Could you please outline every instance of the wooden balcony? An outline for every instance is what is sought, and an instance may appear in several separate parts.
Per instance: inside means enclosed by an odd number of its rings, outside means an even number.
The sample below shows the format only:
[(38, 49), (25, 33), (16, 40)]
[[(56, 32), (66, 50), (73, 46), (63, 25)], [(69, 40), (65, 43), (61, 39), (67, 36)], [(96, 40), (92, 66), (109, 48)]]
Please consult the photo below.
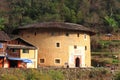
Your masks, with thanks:
[(9, 52), (8, 57), (11, 57), (20, 58), (20, 53), (10, 53)]

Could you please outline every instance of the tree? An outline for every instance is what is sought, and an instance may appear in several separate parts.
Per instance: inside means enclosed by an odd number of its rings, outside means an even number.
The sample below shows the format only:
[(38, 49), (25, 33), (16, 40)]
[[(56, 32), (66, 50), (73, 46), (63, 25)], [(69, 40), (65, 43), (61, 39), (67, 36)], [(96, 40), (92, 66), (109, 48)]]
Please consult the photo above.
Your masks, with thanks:
[[(8, 5), (4, 4), (5, 6), (5, 8), (1, 9), (3, 7), (0, 7), (0, 17), (4, 17), (7, 22), (5, 24), (6, 29), (10, 27), (11, 25), (11, 28), (17, 27), (19, 26), (28, 24), (36, 22), (55, 21), (61, 21), (75, 23), (81, 24), (87, 26), (94, 26), (99, 31), (104, 32), (108, 31), (109, 32), (114, 31), (112, 32), (116, 32), (118, 28), (118, 25), (120, 25), (120, 16), (119, 18), (120, 10), (120, 0), (103, 0), (105, 1), (98, 0), (92, 1), (94, 0), (3, 0), (5, 1), (9, 4)], [(103, 29), (103, 27), (106, 27), (106, 31)], [(1, 10), (5, 9), (4, 10), (4, 11)], [(0, 4), (2, 4), (1, 2)], [(101, 29), (102, 28), (102, 31)]]
[(0, 30), (4, 29), (5, 25), (4, 27), (5, 19), (4, 18), (0, 18)]
[(118, 29), (119, 28), (118, 25), (117, 21), (113, 18), (108, 16), (106, 16), (105, 19), (106, 23), (110, 26), (108, 27), (111, 27), (113, 32), (116, 32)]

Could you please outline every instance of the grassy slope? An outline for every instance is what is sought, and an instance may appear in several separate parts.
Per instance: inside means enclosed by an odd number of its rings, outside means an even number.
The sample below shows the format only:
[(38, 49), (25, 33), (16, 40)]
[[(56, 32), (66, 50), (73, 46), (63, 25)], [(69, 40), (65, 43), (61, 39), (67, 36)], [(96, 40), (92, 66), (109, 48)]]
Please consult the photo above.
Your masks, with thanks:
[(94, 49), (92, 52), (92, 62), (93, 60), (92, 64), (93, 66), (97, 66), (97, 64), (101, 64), (99, 65), (104, 66), (107, 64), (111, 64), (112, 65), (118, 63), (120, 59), (119, 60), (120, 55), (119, 57), (120, 49), (119, 50), (120, 46), (120, 40), (104, 40), (104, 36), (103, 38), (98, 38), (99, 37), (101, 36), (96, 36), (98, 37), (94, 39), (98, 40), (97, 41), (97, 44), (100, 45), (95, 48)]

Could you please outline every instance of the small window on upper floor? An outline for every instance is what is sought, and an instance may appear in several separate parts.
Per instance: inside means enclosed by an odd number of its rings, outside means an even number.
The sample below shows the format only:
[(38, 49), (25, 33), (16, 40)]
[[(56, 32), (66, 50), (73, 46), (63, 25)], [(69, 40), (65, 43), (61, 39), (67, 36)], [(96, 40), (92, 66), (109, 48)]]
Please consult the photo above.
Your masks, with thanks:
[(85, 50), (87, 50), (87, 46), (85, 46)]
[(74, 45), (74, 49), (77, 49), (77, 45)]
[(19, 44), (20, 44), (19, 40), (18, 43)]
[(37, 33), (35, 31), (34, 35), (36, 36)]
[(3, 48), (3, 44), (1, 42), (0, 44), (0, 48)]
[(56, 47), (60, 47), (60, 43), (56, 43)]
[(55, 59), (55, 63), (60, 64), (60, 59)]
[(77, 37), (81, 36), (79, 35), (81, 34), (77, 33)]
[(69, 36), (69, 33), (66, 33), (66, 36)]
[(84, 39), (87, 39), (87, 35), (85, 33), (84, 35)]
[(40, 63), (44, 63), (46, 61), (44, 59), (40, 59)]
[(23, 49), (23, 51), (21, 52), (25, 53), (29, 53), (29, 49)]
[(12, 49), (12, 52), (15, 53), (17, 52), (17, 49)]

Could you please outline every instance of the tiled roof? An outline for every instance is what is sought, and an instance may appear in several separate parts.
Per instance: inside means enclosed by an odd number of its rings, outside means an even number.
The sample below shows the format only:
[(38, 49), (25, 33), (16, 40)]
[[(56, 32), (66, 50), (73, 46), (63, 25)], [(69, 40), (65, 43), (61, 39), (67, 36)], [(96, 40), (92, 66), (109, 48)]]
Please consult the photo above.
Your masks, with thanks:
[(6, 41), (10, 40), (10, 39), (6, 33), (2, 31), (0, 31), (0, 41)]
[(37, 47), (36, 47), (27, 41), (17, 36), (13, 37), (15, 38), (11, 38), (11, 40), (7, 42), (9, 43), (10, 41), (15, 40), (19, 41), (20, 42), (24, 44), (8, 44), (8, 48), (24, 48), (28, 49), (26, 48), (31, 49), (37, 49)]
[(8, 48), (12, 48), (21, 49), (37, 49), (35, 47), (31, 46), (19, 45), (8, 44), (8, 46), (7, 44)]
[(92, 34), (94, 34), (96, 33), (90, 30), (90, 29), (85, 27), (82, 25), (72, 23), (58, 22), (43, 22), (41, 23), (31, 24), (24, 26), (20, 26), (18, 29), (18, 30), (23, 29), (36, 28), (40, 28), (49, 29), (47, 28), (51, 29), (50, 28), (62, 29), (67, 30), (80, 31), (88, 32)]

